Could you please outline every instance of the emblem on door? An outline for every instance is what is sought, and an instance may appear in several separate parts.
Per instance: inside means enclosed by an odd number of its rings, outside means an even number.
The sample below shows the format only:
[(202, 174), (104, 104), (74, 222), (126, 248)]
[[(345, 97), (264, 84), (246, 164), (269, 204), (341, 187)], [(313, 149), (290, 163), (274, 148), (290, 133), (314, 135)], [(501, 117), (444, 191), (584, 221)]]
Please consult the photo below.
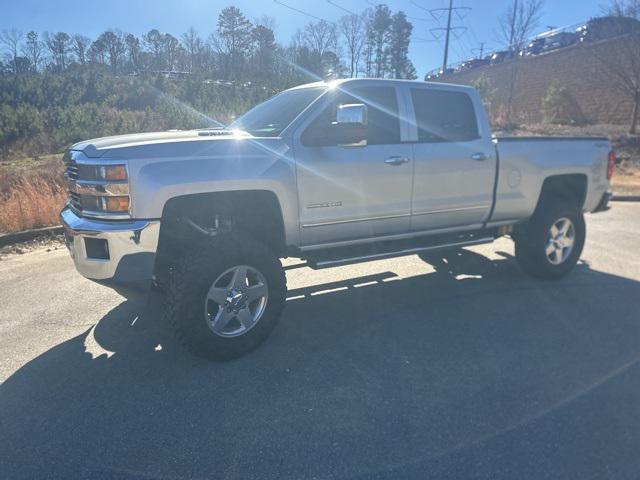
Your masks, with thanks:
[(337, 201), (339, 202), (327, 202), (311, 204), (307, 205), (307, 208), (311, 209), (314, 208), (323, 208), (338, 207), (342, 206), (342, 201)]

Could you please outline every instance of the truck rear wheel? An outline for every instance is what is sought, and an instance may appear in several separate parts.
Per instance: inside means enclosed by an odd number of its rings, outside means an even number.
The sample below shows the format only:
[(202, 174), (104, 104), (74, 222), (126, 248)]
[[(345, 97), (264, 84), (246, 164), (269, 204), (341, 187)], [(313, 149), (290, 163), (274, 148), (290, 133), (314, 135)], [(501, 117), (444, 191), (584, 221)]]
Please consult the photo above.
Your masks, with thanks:
[(233, 235), (215, 238), (202, 248), (184, 255), (170, 274), (166, 296), (166, 315), (173, 326), (181, 343), (195, 355), (209, 359), (226, 360), (238, 357), (254, 349), (267, 338), (277, 324), (284, 306), (286, 294), (286, 278), (280, 261), (270, 249), (246, 236)]
[(586, 230), (584, 219), (582, 212), (562, 207), (543, 208), (533, 216), (526, 226), (521, 227), (514, 236), (516, 259), (525, 272), (542, 279), (558, 279), (568, 274), (575, 266), (582, 252), (585, 240)]

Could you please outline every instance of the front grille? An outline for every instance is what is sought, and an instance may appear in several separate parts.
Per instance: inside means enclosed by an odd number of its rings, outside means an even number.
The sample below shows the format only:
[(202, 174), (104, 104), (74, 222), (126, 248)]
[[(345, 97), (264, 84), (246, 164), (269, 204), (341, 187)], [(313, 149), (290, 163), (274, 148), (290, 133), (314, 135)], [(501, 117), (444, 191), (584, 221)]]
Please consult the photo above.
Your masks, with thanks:
[[(63, 159), (65, 166), (64, 176), (67, 181), (73, 183), (78, 180), (79, 174), (78, 165), (69, 152), (64, 155)], [(69, 188), (68, 191), (68, 205), (78, 212), (82, 212), (82, 200), (80, 195)]]
[(68, 197), (69, 203), (74, 209), (78, 211), (82, 211), (82, 203), (81, 196), (78, 194), (74, 192), (69, 191), (68, 193)]
[(71, 156), (71, 155), (67, 154), (64, 158), (64, 162), (66, 166), (65, 174), (69, 179), (78, 180), (78, 166)]

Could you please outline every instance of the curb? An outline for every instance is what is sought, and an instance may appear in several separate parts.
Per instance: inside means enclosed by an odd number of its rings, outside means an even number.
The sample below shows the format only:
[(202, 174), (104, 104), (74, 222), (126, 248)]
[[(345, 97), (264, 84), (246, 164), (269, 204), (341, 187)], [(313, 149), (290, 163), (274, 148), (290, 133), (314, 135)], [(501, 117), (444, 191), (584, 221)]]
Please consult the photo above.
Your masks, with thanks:
[(9, 245), (20, 242), (31, 240), (35, 238), (57, 235), (63, 232), (63, 226), (53, 226), (51, 227), (47, 227), (8, 234), (0, 235), (0, 247)]
[(613, 195), (610, 199), (611, 201), (632, 202), (636, 202), (640, 201), (640, 195)]

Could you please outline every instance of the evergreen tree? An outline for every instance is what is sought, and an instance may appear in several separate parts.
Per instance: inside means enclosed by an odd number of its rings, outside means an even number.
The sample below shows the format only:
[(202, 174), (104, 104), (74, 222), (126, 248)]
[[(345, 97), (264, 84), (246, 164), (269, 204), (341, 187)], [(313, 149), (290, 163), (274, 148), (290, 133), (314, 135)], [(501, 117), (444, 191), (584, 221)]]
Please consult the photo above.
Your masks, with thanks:
[(273, 78), (275, 58), (277, 54), (277, 46), (274, 33), (272, 29), (264, 25), (256, 25), (252, 32), (253, 49), (252, 60), (252, 78), (257, 79), (263, 79), (269, 84)]
[(388, 46), (390, 38), (390, 33), (392, 21), (391, 11), (387, 5), (380, 4), (376, 6), (368, 25), (367, 32), (367, 38), (371, 48), (372, 58), (371, 57), (372, 68), (371, 75), (379, 78), (383, 78), (389, 70)]
[(237, 79), (241, 78), (241, 74), (244, 66), (245, 60), (248, 58), (252, 41), (252, 33), (253, 27), (251, 23), (236, 6), (231, 6), (223, 9), (220, 13), (218, 19), (217, 38), (216, 38), (219, 50), (223, 56), (225, 67), (226, 78)]
[(411, 61), (408, 57), (408, 52), (413, 26), (407, 19), (406, 15), (402, 10), (393, 15), (390, 29), (388, 54), (387, 56), (389, 64), (389, 73), (393, 78), (400, 79), (417, 79), (416, 71)]

